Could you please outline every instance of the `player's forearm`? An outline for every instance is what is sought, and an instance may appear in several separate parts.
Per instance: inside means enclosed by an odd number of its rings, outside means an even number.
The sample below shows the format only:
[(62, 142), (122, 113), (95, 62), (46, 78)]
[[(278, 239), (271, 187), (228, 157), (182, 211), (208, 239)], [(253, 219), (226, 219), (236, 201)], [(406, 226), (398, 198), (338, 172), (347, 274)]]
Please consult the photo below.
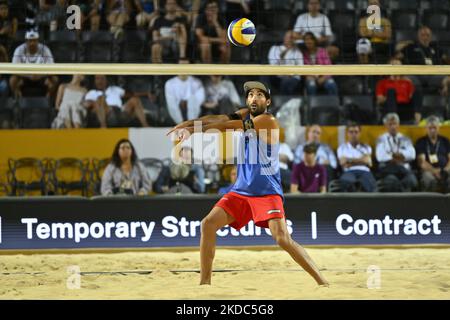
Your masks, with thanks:
[(224, 132), (227, 130), (234, 130), (243, 129), (243, 122), (240, 120), (230, 120), (226, 121), (222, 121), (208, 124), (202, 126), (202, 132), (206, 132), (206, 131), (214, 129)]
[(202, 122), (202, 125), (207, 125), (215, 123), (220, 122), (228, 121), (229, 119), (227, 115), (207, 115), (196, 119), (190, 120), (185, 121), (177, 125), (176, 128), (183, 128), (190, 127), (194, 126), (195, 122), (199, 121)]

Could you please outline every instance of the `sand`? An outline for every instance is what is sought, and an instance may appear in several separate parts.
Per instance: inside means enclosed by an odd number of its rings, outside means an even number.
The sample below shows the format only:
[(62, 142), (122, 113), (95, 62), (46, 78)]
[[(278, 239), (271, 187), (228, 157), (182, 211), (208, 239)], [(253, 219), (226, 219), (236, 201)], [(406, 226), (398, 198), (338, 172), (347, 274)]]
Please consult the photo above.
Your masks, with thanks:
[[(309, 253), (323, 271), (331, 286), (327, 288), (318, 287), (309, 275), (300, 269), (287, 254), (279, 250), (243, 250), (217, 249), (214, 269), (228, 271), (214, 273), (212, 286), (198, 286), (199, 273), (182, 271), (198, 270), (198, 251), (178, 252), (147, 252), (64, 254), (0, 255), (0, 299), (450, 299), (450, 250), (446, 248), (371, 249), (367, 248), (307, 248)], [(81, 272), (80, 289), (69, 289), (67, 285), (68, 277), (67, 266), (78, 265)], [(368, 265), (377, 265), (380, 269), (380, 288), (367, 289), (368, 277), (373, 280), (373, 274), (367, 274)], [(68, 283), (73, 286), (77, 284), (76, 280)], [(370, 282), (377, 286), (377, 282)]]

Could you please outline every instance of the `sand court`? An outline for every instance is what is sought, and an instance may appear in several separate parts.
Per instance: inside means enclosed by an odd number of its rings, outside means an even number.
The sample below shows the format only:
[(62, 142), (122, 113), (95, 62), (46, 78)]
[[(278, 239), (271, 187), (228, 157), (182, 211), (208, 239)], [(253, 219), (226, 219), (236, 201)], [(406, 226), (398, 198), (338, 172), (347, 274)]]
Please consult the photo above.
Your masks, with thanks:
[(274, 249), (257, 250), (227, 249), (219, 248), (216, 253), (212, 286), (199, 286), (199, 251), (182, 251), (178, 252), (162, 251), (106, 253), (34, 254), (0, 255), (0, 299), (450, 299), (450, 250), (446, 248), (374, 248), (332, 247), (328, 248), (306, 248), (332, 286), (328, 288), (319, 288), (309, 275), (296, 265), (287, 253)]

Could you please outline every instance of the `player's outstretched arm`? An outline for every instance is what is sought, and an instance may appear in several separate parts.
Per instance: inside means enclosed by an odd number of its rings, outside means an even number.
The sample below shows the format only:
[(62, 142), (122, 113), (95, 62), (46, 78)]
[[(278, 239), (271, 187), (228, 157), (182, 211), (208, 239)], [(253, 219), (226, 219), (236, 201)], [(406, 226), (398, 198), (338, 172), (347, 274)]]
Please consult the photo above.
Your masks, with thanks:
[[(231, 120), (230, 119), (229, 115), (225, 115), (221, 114), (223, 115), (208, 115), (192, 120), (188, 120), (181, 123), (172, 128), (167, 134), (168, 135), (177, 130), (189, 127), (193, 127), (194, 126), (194, 122), (201, 121), (202, 125), (206, 125), (211, 124), (227, 121)], [(246, 117), (248, 113), (248, 109), (246, 107), (235, 112), (238, 116), (242, 119)]]
[[(201, 131), (205, 132), (209, 130), (218, 130), (222, 132), (229, 130), (255, 130), (258, 135), (265, 141), (270, 144), (274, 143), (278, 143), (279, 133), (279, 126), (276, 120), (272, 115), (266, 114), (262, 114), (252, 119), (244, 120), (231, 120), (203, 125), (201, 127)], [(200, 129), (200, 127), (186, 127), (185, 129), (191, 134)]]

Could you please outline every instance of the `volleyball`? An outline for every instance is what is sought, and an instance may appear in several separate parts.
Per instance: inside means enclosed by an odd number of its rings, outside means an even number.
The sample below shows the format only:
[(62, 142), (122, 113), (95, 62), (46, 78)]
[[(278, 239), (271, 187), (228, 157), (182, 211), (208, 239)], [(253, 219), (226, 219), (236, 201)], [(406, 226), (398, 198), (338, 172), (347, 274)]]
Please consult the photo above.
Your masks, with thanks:
[(256, 34), (255, 26), (252, 21), (246, 18), (240, 18), (234, 20), (230, 23), (227, 31), (227, 35), (230, 42), (236, 46), (244, 47), (250, 45), (254, 41)]

